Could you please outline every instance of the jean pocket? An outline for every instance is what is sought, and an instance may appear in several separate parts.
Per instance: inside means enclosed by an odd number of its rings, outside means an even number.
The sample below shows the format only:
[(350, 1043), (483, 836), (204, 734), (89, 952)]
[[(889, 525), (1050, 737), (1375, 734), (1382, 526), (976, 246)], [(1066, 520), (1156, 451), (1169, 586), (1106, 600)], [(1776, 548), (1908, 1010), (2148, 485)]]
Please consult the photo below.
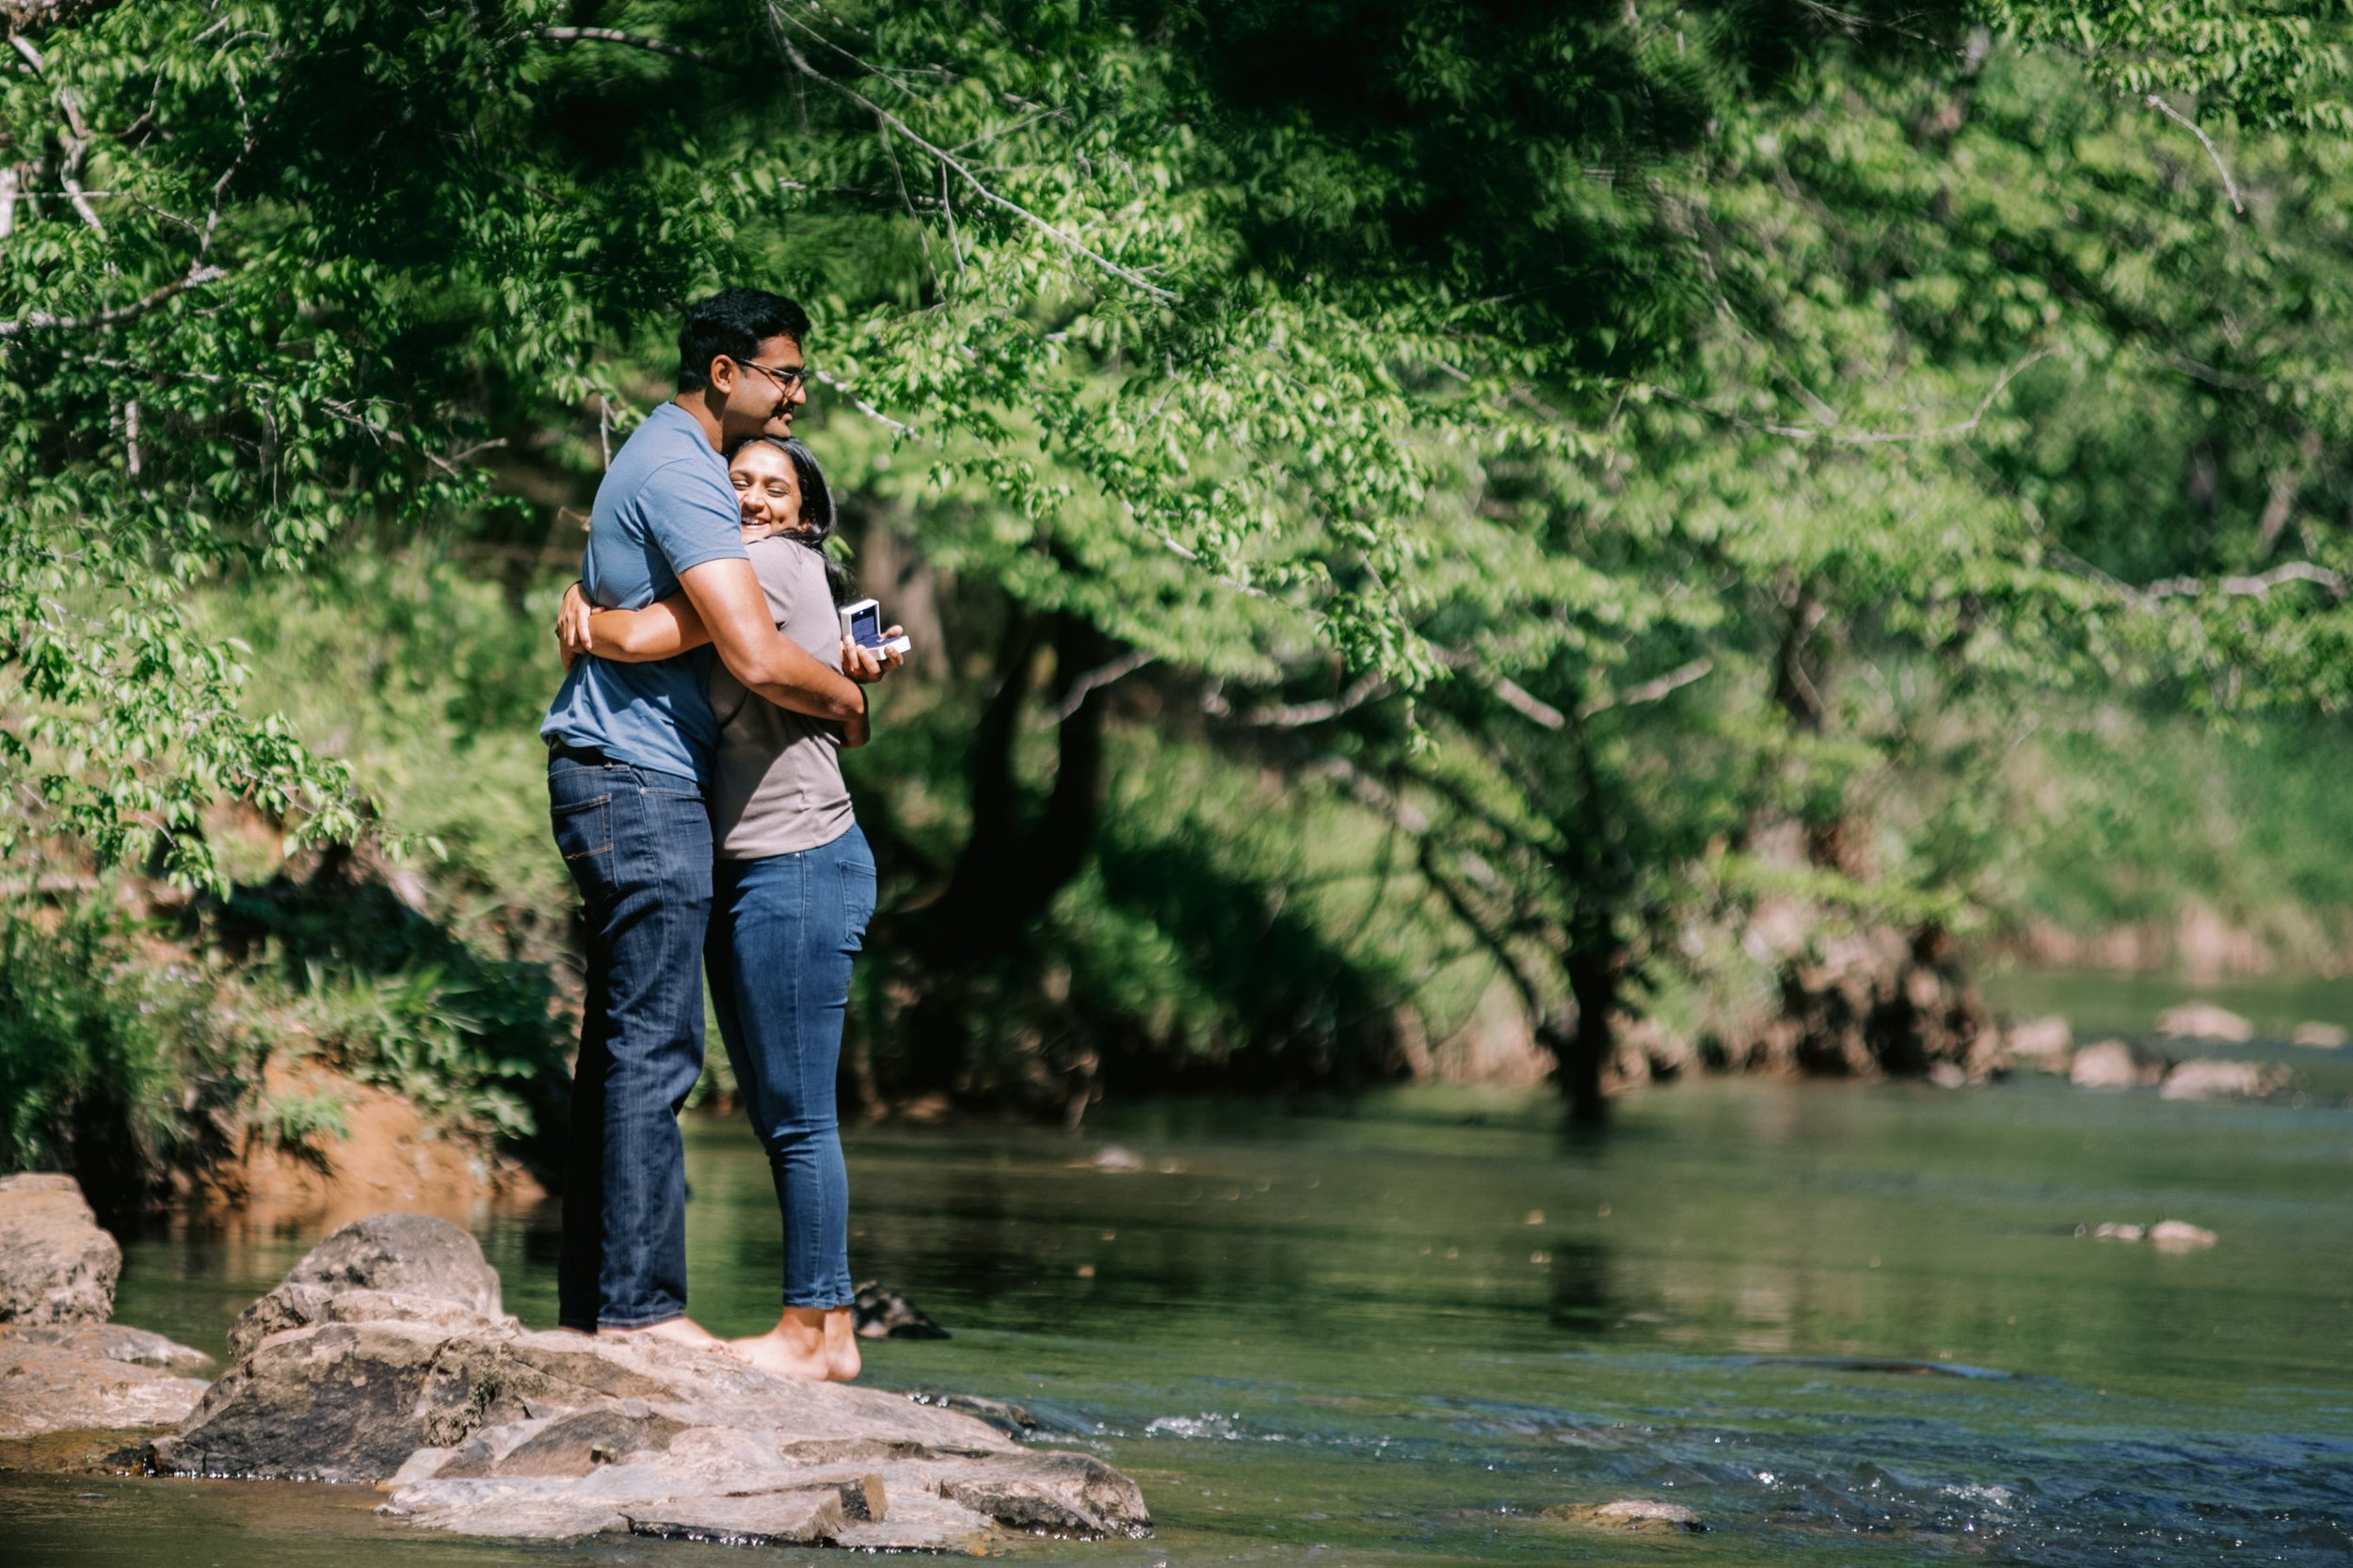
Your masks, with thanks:
[(871, 860), (861, 856), (838, 863), (838, 871), (842, 880), (841, 894), (845, 934), (854, 943), (861, 940), (875, 912), (877, 901), (877, 881), (875, 870)]
[(554, 803), (551, 807), (552, 828), (556, 844), (567, 863), (584, 861), (611, 852), (610, 793), (601, 793), (580, 799)]

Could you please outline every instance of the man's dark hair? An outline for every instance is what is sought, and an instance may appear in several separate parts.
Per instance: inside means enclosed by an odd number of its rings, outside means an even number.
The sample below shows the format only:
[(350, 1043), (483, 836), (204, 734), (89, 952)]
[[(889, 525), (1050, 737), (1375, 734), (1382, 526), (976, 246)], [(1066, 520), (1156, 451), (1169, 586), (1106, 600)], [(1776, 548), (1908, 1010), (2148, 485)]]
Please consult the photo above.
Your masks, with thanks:
[(708, 383), (709, 367), (713, 358), (722, 354), (742, 363), (756, 359), (760, 341), (781, 335), (804, 346), (810, 324), (807, 313), (797, 303), (766, 291), (745, 288), (725, 289), (688, 307), (680, 333), (679, 390), (688, 392), (701, 391)]

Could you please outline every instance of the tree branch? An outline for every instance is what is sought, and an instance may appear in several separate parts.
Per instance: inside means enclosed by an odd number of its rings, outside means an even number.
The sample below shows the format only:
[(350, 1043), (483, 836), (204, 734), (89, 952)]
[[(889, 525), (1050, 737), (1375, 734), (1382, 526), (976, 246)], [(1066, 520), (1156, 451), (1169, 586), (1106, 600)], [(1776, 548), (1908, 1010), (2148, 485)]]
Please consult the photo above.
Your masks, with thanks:
[(534, 29), (535, 37), (552, 42), (600, 42), (633, 48), (684, 60), (706, 67), (718, 67), (724, 63), (718, 58), (696, 50), (611, 28), (563, 26), (541, 26)]
[(1067, 721), (1076, 713), (1092, 692), (1115, 681), (1154, 662), (1158, 656), (1147, 649), (1135, 648), (1106, 664), (1084, 672), (1074, 679), (1055, 711), (1054, 717), (1057, 723)]
[(2119, 584), (2128, 597), (2146, 603), (2171, 598), (2195, 598), (2210, 593), (2219, 597), (2266, 597), (2272, 589), (2289, 582), (2306, 582), (2321, 586), (2334, 599), (2345, 600), (2349, 588), (2345, 576), (2307, 561), (2287, 562), (2257, 575), (2226, 577), (2212, 585), (2191, 576), (2158, 581), (2139, 588)]
[(949, 152), (920, 136), (905, 121), (853, 88), (818, 71), (795, 46), (784, 29), (800, 24), (783, 14), (776, 0), (767, 0), (773, 38), (794, 70), (862, 106), (942, 164), (988, 202), (1008, 211), (1041, 231), (1067, 249), (1162, 304), (1176, 304), (1180, 296), (1104, 256), (1036, 213), (998, 193)]
[(2235, 212), (2243, 215), (2245, 210), (2238, 189), (2214, 141), (2198, 124), (2175, 109), (2157, 93), (2149, 93), (2143, 100), (2144, 104), (2188, 129), (2201, 144), (2220, 177), (2227, 195)]
[(183, 293), (231, 277), (230, 270), (216, 266), (200, 264), (179, 279), (167, 283), (139, 299), (124, 305), (104, 309), (85, 316), (63, 317), (37, 310), (16, 322), (0, 322), (0, 340), (32, 330), (91, 330), (120, 325), (148, 313)]
[(1440, 662), (1451, 668), (1469, 672), (1486, 685), (1505, 704), (1544, 728), (1558, 730), (1567, 728), (1570, 719), (1561, 711), (1535, 696), (1509, 678), (1482, 668), (1476, 656), (1469, 651), (1433, 645)]
[(1714, 667), (1712, 659), (1698, 659), (1658, 677), (1628, 688), (1613, 696), (1597, 697), (1580, 706), (1577, 712), (1580, 718), (1588, 718), (1615, 708), (1639, 705), (1657, 701), (1680, 688), (1699, 680), (1711, 673)]

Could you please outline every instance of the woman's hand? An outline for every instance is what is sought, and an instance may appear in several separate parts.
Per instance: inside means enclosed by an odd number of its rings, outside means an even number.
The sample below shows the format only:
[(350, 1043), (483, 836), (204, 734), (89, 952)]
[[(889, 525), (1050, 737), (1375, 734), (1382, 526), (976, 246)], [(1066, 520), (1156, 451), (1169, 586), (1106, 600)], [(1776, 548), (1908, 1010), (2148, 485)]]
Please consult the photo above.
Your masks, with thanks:
[[(851, 680), (860, 684), (871, 684), (902, 666), (904, 656), (896, 650), (885, 653), (844, 637), (841, 647), (842, 672)], [(903, 634), (903, 627), (895, 625), (882, 632), (882, 640), (887, 642)]]
[(590, 650), (591, 636), (590, 618), (594, 608), (586, 599), (581, 584), (577, 581), (566, 590), (553, 629), (565, 667), (568, 671), (574, 661)]

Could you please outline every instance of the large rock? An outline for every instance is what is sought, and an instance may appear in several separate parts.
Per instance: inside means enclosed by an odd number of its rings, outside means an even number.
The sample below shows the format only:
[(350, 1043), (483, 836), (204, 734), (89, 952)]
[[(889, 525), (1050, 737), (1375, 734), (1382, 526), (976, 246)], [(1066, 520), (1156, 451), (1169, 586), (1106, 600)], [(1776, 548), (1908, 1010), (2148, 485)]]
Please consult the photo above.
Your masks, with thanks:
[(208, 1356), (156, 1335), (121, 1325), (81, 1323), (0, 1326), (0, 1439), (21, 1439), (60, 1432), (171, 1427), (185, 1418), (207, 1389), (203, 1380), (182, 1374), (208, 1363)]
[(501, 1284), (475, 1240), (460, 1227), (441, 1220), (412, 1214), (387, 1212), (358, 1221), (334, 1232), (304, 1257), (279, 1287), (246, 1308), (228, 1335), (232, 1355), (243, 1361), (271, 1334), (322, 1322), (407, 1320), (452, 1328), (496, 1321), (502, 1315)]
[[(541, 1539), (631, 1533), (737, 1543), (986, 1551), (1004, 1529), (1093, 1535), (1143, 1533), (1150, 1519), (1134, 1482), (1088, 1455), (1028, 1449), (970, 1416), (872, 1389), (776, 1379), (725, 1354), (649, 1340), (523, 1330), (515, 1320), (482, 1312), (478, 1257), (422, 1224), (383, 1215), (333, 1236), (256, 1308), (239, 1362), (211, 1388), (180, 1432), (152, 1445), (157, 1467), (182, 1474), (387, 1481), (386, 1514), (466, 1534)], [(416, 1240), (442, 1262), (425, 1269), (400, 1252)]]
[(110, 1316), (122, 1256), (115, 1240), (99, 1227), (73, 1177), (56, 1174), (29, 1174), (0, 1177), (0, 1323), (104, 1322)]

